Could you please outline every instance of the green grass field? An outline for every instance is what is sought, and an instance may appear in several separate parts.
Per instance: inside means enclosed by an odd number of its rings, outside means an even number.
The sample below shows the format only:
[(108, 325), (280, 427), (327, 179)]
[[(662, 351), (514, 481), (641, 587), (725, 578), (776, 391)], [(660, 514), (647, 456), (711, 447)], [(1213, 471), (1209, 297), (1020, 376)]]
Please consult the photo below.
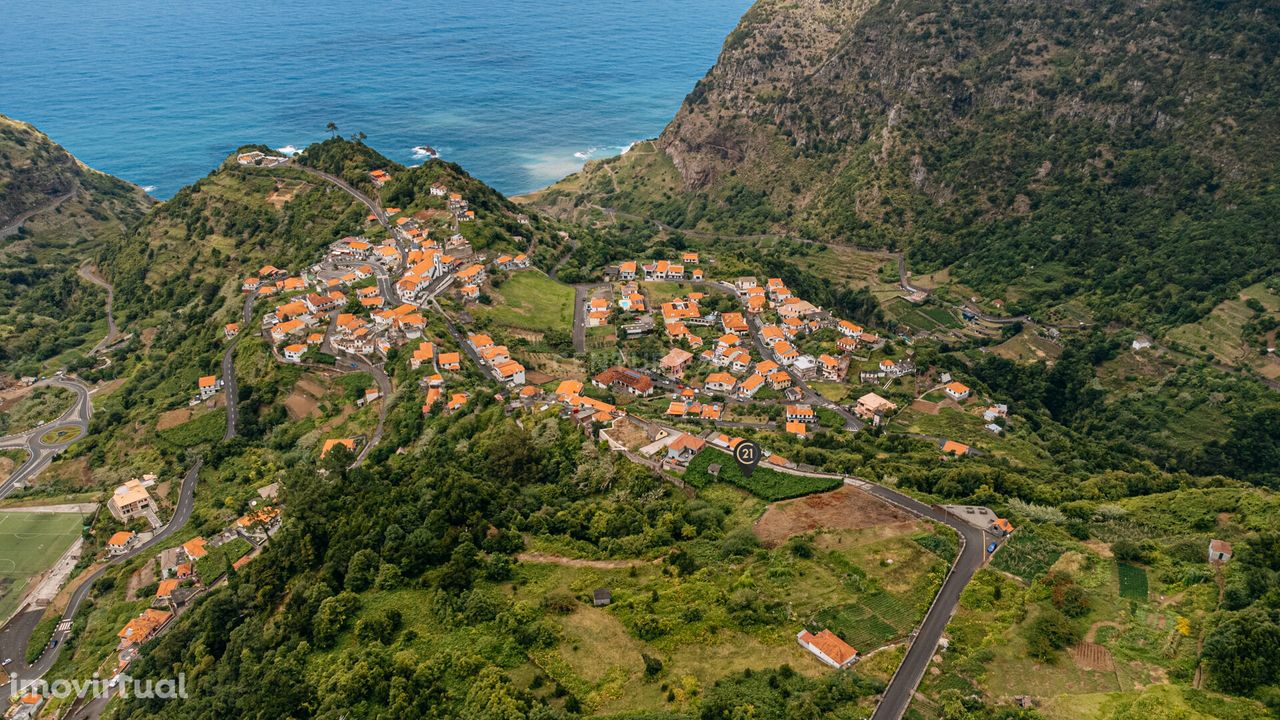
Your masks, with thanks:
[(80, 534), (83, 523), (81, 514), (68, 513), (0, 512), (0, 618), (5, 618), (14, 611), (31, 578), (54, 564)]
[(510, 327), (534, 331), (558, 330), (570, 332), (573, 320), (574, 291), (572, 287), (554, 281), (537, 270), (516, 273), (493, 292), (493, 305), (475, 310), (477, 314), (489, 317), (496, 323)]
[(1143, 568), (1119, 561), (1117, 566), (1119, 581), (1119, 590), (1121, 597), (1145, 602), (1148, 598), (1149, 590), (1147, 574)]

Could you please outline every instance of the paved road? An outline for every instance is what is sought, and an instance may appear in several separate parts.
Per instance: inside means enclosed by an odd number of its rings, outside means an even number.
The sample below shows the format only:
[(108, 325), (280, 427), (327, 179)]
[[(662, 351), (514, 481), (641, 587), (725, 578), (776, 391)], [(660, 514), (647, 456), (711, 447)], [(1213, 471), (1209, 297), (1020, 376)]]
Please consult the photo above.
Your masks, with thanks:
[[(240, 334), (230, 340), (223, 356), (221, 364), (224, 396), (226, 403), (226, 428), (224, 434), (224, 440), (229, 440), (236, 435), (238, 423), (238, 385), (235, 373), (234, 360), (234, 355), (240, 336)], [(240, 325), (241, 333), (248, 331), (252, 322), (255, 293), (246, 293), (241, 316)]]
[[(990, 537), (982, 530), (933, 506), (928, 505), (886, 486), (849, 476), (779, 467), (773, 467), (777, 471), (790, 474), (837, 479), (897, 506), (913, 514), (951, 527), (960, 537), (960, 550), (922, 622), (912, 635), (907, 653), (882, 694), (871, 720), (900, 720), (906, 711), (937, 647), (947, 624), (958, 606), (960, 594), (986, 560), (985, 549)], [(642, 422), (678, 435), (678, 430), (649, 421)], [(728, 450), (708, 445), (727, 454)]]
[(9, 670), (21, 680), (19, 691), (46, 674), (56, 661), (70, 634), (70, 624), (91, 591), (94, 584), (109, 569), (150, 551), (186, 525), (190, 518), (194, 505), (194, 493), (203, 459), (196, 461), (183, 478), (175, 511), (168, 523), (160, 528), (151, 539), (122, 555), (112, 558), (83, 579), (72, 594), (62, 615), (62, 622), (51, 638), (54, 646), (46, 650), (33, 665), (25, 664), (26, 650), (35, 623), (30, 616), (37, 611), (22, 614), (9, 623), (0, 634), (0, 651), (13, 660)]
[[(65, 377), (54, 377), (37, 384), (61, 387), (72, 391), (76, 396), (72, 406), (57, 419), (27, 431), (0, 438), (0, 449), (25, 449), (29, 455), (27, 461), (20, 466), (0, 486), (0, 499), (6, 496), (20, 483), (25, 483), (45, 469), (57, 455), (86, 433), (93, 412), (88, 387), (77, 379)], [(51, 430), (64, 427), (77, 429), (77, 433), (66, 440), (54, 443), (47, 443), (41, 438)]]
[(882, 694), (871, 720), (900, 720), (907, 710), (935, 652), (947, 624), (957, 608), (962, 591), (985, 562), (987, 543), (994, 538), (982, 530), (933, 506), (927, 505), (911, 497), (885, 486), (854, 477), (776, 467), (779, 472), (817, 477), (839, 478), (846, 484), (851, 485), (916, 515), (951, 527), (960, 537), (960, 550), (926, 615), (911, 637), (907, 653)]

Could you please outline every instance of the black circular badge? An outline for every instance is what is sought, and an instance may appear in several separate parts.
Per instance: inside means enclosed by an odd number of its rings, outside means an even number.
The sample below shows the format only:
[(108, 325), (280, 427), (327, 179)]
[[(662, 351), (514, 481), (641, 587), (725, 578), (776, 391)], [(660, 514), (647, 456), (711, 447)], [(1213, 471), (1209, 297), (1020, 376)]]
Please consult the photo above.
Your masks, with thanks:
[(734, 449), (734, 456), (739, 466), (745, 474), (750, 474), (751, 472), (761, 460), (761, 448), (754, 442), (745, 440), (738, 443)]

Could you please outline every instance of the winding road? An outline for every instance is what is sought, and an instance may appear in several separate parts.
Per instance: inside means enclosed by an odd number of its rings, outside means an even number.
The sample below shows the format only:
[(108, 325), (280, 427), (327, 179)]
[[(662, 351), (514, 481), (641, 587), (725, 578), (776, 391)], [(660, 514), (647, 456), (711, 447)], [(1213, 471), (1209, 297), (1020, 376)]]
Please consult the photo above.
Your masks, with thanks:
[(116, 325), (113, 312), (114, 304), (114, 286), (98, 273), (97, 269), (89, 265), (82, 265), (78, 271), (78, 275), (83, 279), (102, 288), (106, 291), (106, 298), (105, 309), (108, 327), (107, 334), (91, 350), (89, 355), (98, 355), (120, 342), (129, 338), (129, 334), (121, 333)]
[[(87, 433), (92, 411), (89, 389), (85, 384), (74, 378), (56, 376), (36, 384), (39, 386), (55, 386), (70, 390), (76, 395), (74, 402), (59, 418), (27, 431), (6, 436), (0, 438), (0, 449), (22, 449), (28, 453), (28, 459), (11, 474), (0, 486), (0, 498), (7, 496), (18, 484), (24, 484), (42, 471), (52, 462), (53, 458)], [(63, 429), (76, 431), (52, 441), (45, 441), (46, 434)]]
[(123, 554), (112, 558), (83, 578), (77, 580), (78, 584), (62, 614), (62, 620), (51, 638), (51, 644), (35, 663), (28, 665), (25, 660), (30, 637), (44, 610), (30, 610), (14, 618), (0, 634), (0, 653), (13, 660), (7, 670), (20, 680), (18, 690), (24, 689), (32, 682), (42, 677), (53, 666), (71, 633), (71, 625), (75, 616), (89, 595), (95, 582), (110, 569), (152, 550), (186, 525), (190, 518), (194, 505), (194, 496), (199, 472), (203, 459), (196, 461), (183, 478), (176, 507), (169, 521), (148, 540)]
[[(784, 473), (812, 477), (837, 479), (918, 516), (950, 527), (959, 535), (960, 549), (925, 616), (910, 638), (907, 653), (886, 687), (872, 716), (872, 720), (900, 720), (907, 710), (936, 650), (946, 626), (957, 608), (961, 593), (986, 560), (985, 547), (992, 538), (983, 530), (934, 506), (927, 505), (889, 487), (862, 479), (844, 475), (806, 471), (778, 466), (771, 469)], [(679, 433), (673, 428), (664, 428), (673, 433)], [(711, 445), (727, 454), (727, 450)]]

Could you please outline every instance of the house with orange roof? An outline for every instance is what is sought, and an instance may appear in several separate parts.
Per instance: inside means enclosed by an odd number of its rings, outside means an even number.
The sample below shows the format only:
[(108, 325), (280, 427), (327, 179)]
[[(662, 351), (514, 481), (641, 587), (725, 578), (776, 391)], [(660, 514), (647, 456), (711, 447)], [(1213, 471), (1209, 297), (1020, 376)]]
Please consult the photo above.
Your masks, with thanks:
[(226, 339), (231, 339), (237, 336), (239, 332), (239, 323), (227, 323), (224, 327), (224, 335)]
[(943, 389), (946, 394), (954, 400), (961, 401), (967, 398), (971, 395), (971, 389), (967, 386), (959, 382), (954, 381), (945, 385)]
[(836, 340), (837, 349), (844, 354), (849, 354), (855, 352), (858, 346), (858, 342), (856, 339), (847, 337), (841, 337)]
[(806, 438), (808, 430), (806, 424), (802, 422), (792, 421), (787, 421), (784, 428), (786, 433), (794, 435), (799, 438), (802, 439)]
[(299, 335), (305, 330), (306, 326), (302, 320), (297, 318), (275, 324), (271, 329), (270, 334), (275, 342), (281, 342), (293, 336)]
[(385, 171), (381, 169), (376, 169), (369, 172), (369, 176), (375, 187), (381, 188), (393, 178)]
[(840, 383), (844, 380), (849, 364), (848, 358), (836, 358), (828, 354), (823, 353), (818, 358), (818, 368), (823, 378)]
[(446, 410), (449, 412), (454, 412), (465, 406), (468, 400), (468, 395), (465, 393), (454, 393), (450, 398), (447, 404)]
[(732, 392), (737, 383), (736, 377), (726, 372), (719, 372), (708, 375), (705, 382), (705, 387), (708, 391), (724, 393), (728, 393)]
[(695, 265), (700, 263), (699, 253), (691, 251), (684, 251), (681, 256), (681, 260), (684, 264)]
[(435, 355), (435, 348), (433, 343), (428, 341), (422, 343), (415, 348), (410, 360), (411, 370), (417, 370), (424, 364), (433, 362)]
[(304, 344), (291, 344), (283, 347), (283, 357), (286, 362), (296, 363), (301, 362), (302, 356), (308, 351), (308, 345)]
[(182, 550), (184, 554), (190, 562), (194, 562), (208, 555), (207, 543), (204, 537), (196, 537), (181, 545)]
[(249, 277), (244, 280), (242, 284), (242, 291), (249, 292), (253, 292), (257, 291), (262, 281), (257, 277)]
[(199, 398), (202, 400), (208, 399), (218, 392), (222, 385), (221, 381), (215, 375), (201, 376), (197, 381)]
[(442, 394), (440, 388), (432, 387), (428, 389), (422, 408), (422, 412), (425, 414), (429, 413), (439, 400)]
[(792, 386), (793, 380), (789, 373), (784, 370), (777, 370), (770, 374), (768, 378), (771, 388), (775, 390), (784, 390)]
[(686, 433), (682, 433), (667, 445), (666, 461), (681, 465), (686, 465), (702, 450), (706, 443), (705, 439)]
[(441, 353), (438, 357), (438, 364), (441, 369), (449, 371), (459, 371), (461, 368), (460, 354), (456, 352)]
[(174, 613), (167, 611), (147, 608), (138, 616), (130, 620), (117, 634), (119, 641), (117, 648), (122, 650), (130, 647), (139, 646), (147, 642), (172, 619)]
[(259, 270), (258, 275), (260, 278), (267, 279), (276, 279), (287, 275), (286, 271), (271, 265), (265, 265)]
[(958, 457), (962, 457), (970, 454), (971, 450), (970, 446), (964, 444), (953, 440), (946, 440), (941, 447), (944, 454), (950, 454)]
[(742, 313), (732, 312), (721, 314), (721, 323), (725, 332), (737, 335), (744, 335), (750, 330)]
[(789, 422), (809, 423), (816, 422), (817, 418), (816, 414), (812, 406), (805, 404), (795, 404), (786, 406), (785, 411), (786, 420)]
[(579, 380), (567, 379), (560, 382), (555, 391), (557, 398), (563, 401), (570, 397), (579, 395), (582, 391), (584, 386)]
[(329, 438), (323, 443), (320, 454), (320, 458), (325, 458), (335, 448), (340, 446), (345, 448), (350, 452), (354, 453), (356, 449), (356, 440), (353, 438)]
[(987, 530), (998, 537), (1007, 537), (1013, 533), (1015, 528), (1006, 518), (996, 518)]
[(170, 578), (159, 581), (154, 599), (155, 601), (164, 602), (169, 601), (172, 597), (174, 591), (180, 586), (180, 581), (175, 578)]
[(790, 343), (786, 341), (781, 341), (773, 346), (773, 352), (779, 363), (784, 366), (790, 366), (800, 355), (799, 351)]
[(136, 534), (129, 531), (120, 531), (113, 534), (109, 539), (107, 545), (108, 553), (113, 556), (125, 554), (133, 545), (136, 538)]
[(761, 388), (765, 383), (765, 378), (757, 374), (753, 374), (741, 382), (737, 388), (737, 393), (740, 397), (747, 398), (753, 397)]
[(456, 277), (459, 282), (465, 284), (473, 284), (477, 285), (485, 281), (486, 276), (483, 265), (473, 264), (456, 272)]
[(508, 359), (504, 362), (498, 363), (494, 367), (500, 381), (510, 385), (521, 385), (525, 383), (525, 369), (523, 365), (516, 361)]
[(796, 637), (799, 644), (814, 655), (825, 664), (837, 669), (844, 669), (855, 663), (858, 659), (858, 652), (828, 629), (824, 629), (815, 635), (803, 629)]

